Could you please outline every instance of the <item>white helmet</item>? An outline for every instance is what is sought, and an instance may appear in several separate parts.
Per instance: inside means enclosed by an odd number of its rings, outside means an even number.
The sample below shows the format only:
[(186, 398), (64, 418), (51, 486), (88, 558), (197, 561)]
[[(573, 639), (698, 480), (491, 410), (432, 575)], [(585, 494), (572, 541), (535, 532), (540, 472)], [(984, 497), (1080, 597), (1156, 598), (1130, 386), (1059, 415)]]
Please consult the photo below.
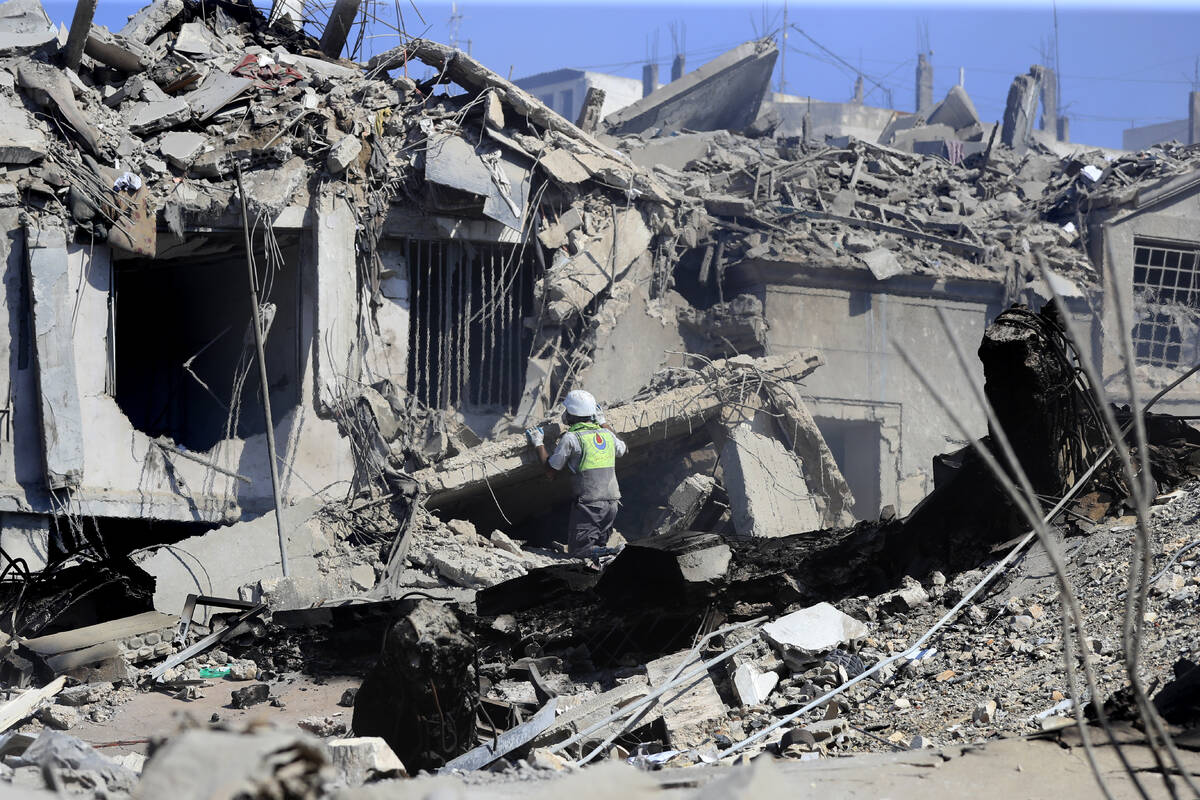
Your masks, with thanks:
[(564, 405), (567, 413), (576, 417), (593, 417), (597, 412), (597, 404), (593, 395), (585, 390), (572, 390), (565, 396)]

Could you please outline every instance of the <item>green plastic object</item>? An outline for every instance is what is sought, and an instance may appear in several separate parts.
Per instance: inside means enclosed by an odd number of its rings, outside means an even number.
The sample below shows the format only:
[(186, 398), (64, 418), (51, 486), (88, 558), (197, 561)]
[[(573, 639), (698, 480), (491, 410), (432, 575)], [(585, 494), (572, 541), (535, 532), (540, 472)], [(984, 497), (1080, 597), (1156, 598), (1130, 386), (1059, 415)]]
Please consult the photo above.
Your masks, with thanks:
[(201, 678), (222, 678), (228, 676), (231, 672), (231, 666), (225, 666), (227, 667), (215, 668), (202, 668), (199, 672)]

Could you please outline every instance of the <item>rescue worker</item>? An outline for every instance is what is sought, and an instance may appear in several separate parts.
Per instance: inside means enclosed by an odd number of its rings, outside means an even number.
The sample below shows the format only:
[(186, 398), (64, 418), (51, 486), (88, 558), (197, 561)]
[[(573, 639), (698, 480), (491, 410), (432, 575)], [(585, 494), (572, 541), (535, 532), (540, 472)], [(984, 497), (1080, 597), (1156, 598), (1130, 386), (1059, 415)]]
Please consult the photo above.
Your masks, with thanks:
[(604, 548), (613, 529), (621, 496), (615, 471), (615, 460), (625, 454), (626, 446), (608, 424), (593, 395), (583, 390), (572, 390), (565, 397), (563, 420), (568, 429), (559, 439), (554, 454), (549, 454), (544, 443), (544, 432), (541, 427), (526, 429), (527, 440), (536, 449), (549, 477), (554, 480), (565, 468), (570, 469), (576, 500), (571, 509), (568, 536), (568, 555), (587, 555), (589, 551)]

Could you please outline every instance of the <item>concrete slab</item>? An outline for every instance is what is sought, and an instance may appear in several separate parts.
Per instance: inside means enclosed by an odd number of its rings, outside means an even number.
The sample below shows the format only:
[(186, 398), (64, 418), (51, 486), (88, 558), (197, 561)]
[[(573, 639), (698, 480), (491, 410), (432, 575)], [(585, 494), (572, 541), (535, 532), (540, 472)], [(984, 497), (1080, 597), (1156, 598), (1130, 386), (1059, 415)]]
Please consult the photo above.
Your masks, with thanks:
[(185, 169), (204, 147), (206, 142), (206, 137), (200, 134), (189, 132), (171, 132), (164, 135), (160, 141), (158, 148), (160, 153), (173, 165), (181, 169)]
[(31, 289), (35, 348), (40, 399), (44, 465), (47, 484), (50, 489), (78, 488), (83, 481), (84, 461), (84, 438), (74, 352), (72, 318), (75, 302), (75, 286), (71, 283), (65, 235), (61, 228), (25, 228), (27, 248), (27, 266)]
[(130, 17), (127, 23), (119, 32), (121, 36), (143, 44), (150, 42), (158, 33), (175, 19), (184, 9), (183, 0), (156, 0)]
[(48, 143), (42, 131), (35, 127), (30, 116), (17, 100), (0, 94), (0, 116), (4, 121), (4, 125), (0, 127), (0, 163), (22, 165), (41, 160), (47, 153)]
[(682, 172), (689, 163), (707, 155), (709, 144), (717, 134), (713, 132), (694, 133), (676, 134), (653, 139), (630, 152), (630, 159), (637, 165), (647, 169), (660, 165)]
[(980, 118), (970, 97), (962, 86), (955, 85), (951, 88), (943, 101), (930, 112), (927, 119), (927, 124), (932, 125), (944, 124), (956, 130), (967, 128), (980, 123)]
[(182, 97), (194, 114), (197, 122), (204, 122), (248, 91), (253, 84), (253, 80), (234, 76), (214, 71), (200, 87)]
[(719, 451), (731, 508), (734, 527), (739, 535), (753, 537), (776, 537), (820, 529), (822, 525), (822, 516), (813, 495), (808, 492), (800, 463), (779, 440), (756, 429), (763, 427), (761, 423), (743, 422), (725, 426), (724, 441)]
[(143, 136), (174, 127), (190, 120), (192, 113), (187, 103), (177, 98), (169, 98), (164, 100), (149, 102), (140, 102), (125, 106), (122, 110), (122, 114), (131, 132)]
[(14, 54), (34, 50), (57, 39), (58, 33), (38, 0), (10, 0), (0, 5), (0, 54)]
[[(715, 734), (721, 733), (735, 740), (742, 738), (740, 724), (734, 732), (727, 717), (727, 709), (718, 692), (709, 672), (702, 672), (699, 676), (677, 688), (670, 690), (663, 695), (660, 702), (668, 743), (672, 748), (681, 749), (701, 746), (711, 741)], [(680, 667), (681, 673), (694, 669), (703, 659), (687, 651), (653, 660), (645, 666), (652, 689), (662, 687)]]
[(610, 134), (632, 134), (656, 128), (669, 132), (686, 128), (690, 130), (743, 130), (755, 120), (769, 86), (778, 51), (772, 39), (745, 43), (725, 53), (694, 71), (660, 88), (638, 101), (608, 116), (604, 122)]
[[(188, 594), (195, 593), (223, 597), (237, 597), (239, 587), (281, 575), (280, 555), (274, 514), (267, 514), (252, 521), (233, 524), (187, 539), (145, 555), (137, 564), (156, 579), (154, 603), (156, 609), (165, 613), (179, 613)], [(310, 498), (283, 509), (283, 525), (286, 535), (290, 569), (293, 576), (317, 577), (319, 572), (315, 557), (329, 548), (330, 543), (313, 517), (322, 504), (320, 498)], [(208, 610), (197, 608), (196, 619), (207, 619)]]
[[(796, 350), (786, 355), (760, 359), (745, 357), (714, 362), (708, 369), (715, 384), (704, 383), (668, 391), (648, 400), (605, 409), (608, 421), (631, 450), (648, 446), (661, 447), (666, 440), (691, 434), (717, 416), (722, 406), (720, 389), (732, 390), (745, 384), (743, 368), (766, 371), (781, 379), (799, 379), (811, 373), (825, 362), (814, 350)], [(485, 496), (492, 491), (533, 481), (545, 482), (544, 469), (522, 433), (488, 442), (416, 473), (414, 477), (427, 496), (427, 508), (441, 508), (475, 497)], [(545, 422), (546, 441), (551, 444), (563, 430), (558, 422)]]
[(484, 197), (483, 213), (515, 230), (520, 230), (528, 199), (530, 173), (507, 152), (474, 147), (460, 136), (442, 135), (432, 139), (425, 152), (425, 176), (428, 181)]

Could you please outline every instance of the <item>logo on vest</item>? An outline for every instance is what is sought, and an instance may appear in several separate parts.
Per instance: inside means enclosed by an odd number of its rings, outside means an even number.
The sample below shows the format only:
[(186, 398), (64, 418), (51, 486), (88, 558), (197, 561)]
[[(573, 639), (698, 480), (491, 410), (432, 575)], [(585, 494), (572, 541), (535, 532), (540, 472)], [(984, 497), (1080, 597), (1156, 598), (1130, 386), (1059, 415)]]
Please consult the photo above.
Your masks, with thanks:
[(605, 450), (607, 446), (607, 442), (604, 436), (597, 432), (594, 436), (594, 445), (597, 450)]

